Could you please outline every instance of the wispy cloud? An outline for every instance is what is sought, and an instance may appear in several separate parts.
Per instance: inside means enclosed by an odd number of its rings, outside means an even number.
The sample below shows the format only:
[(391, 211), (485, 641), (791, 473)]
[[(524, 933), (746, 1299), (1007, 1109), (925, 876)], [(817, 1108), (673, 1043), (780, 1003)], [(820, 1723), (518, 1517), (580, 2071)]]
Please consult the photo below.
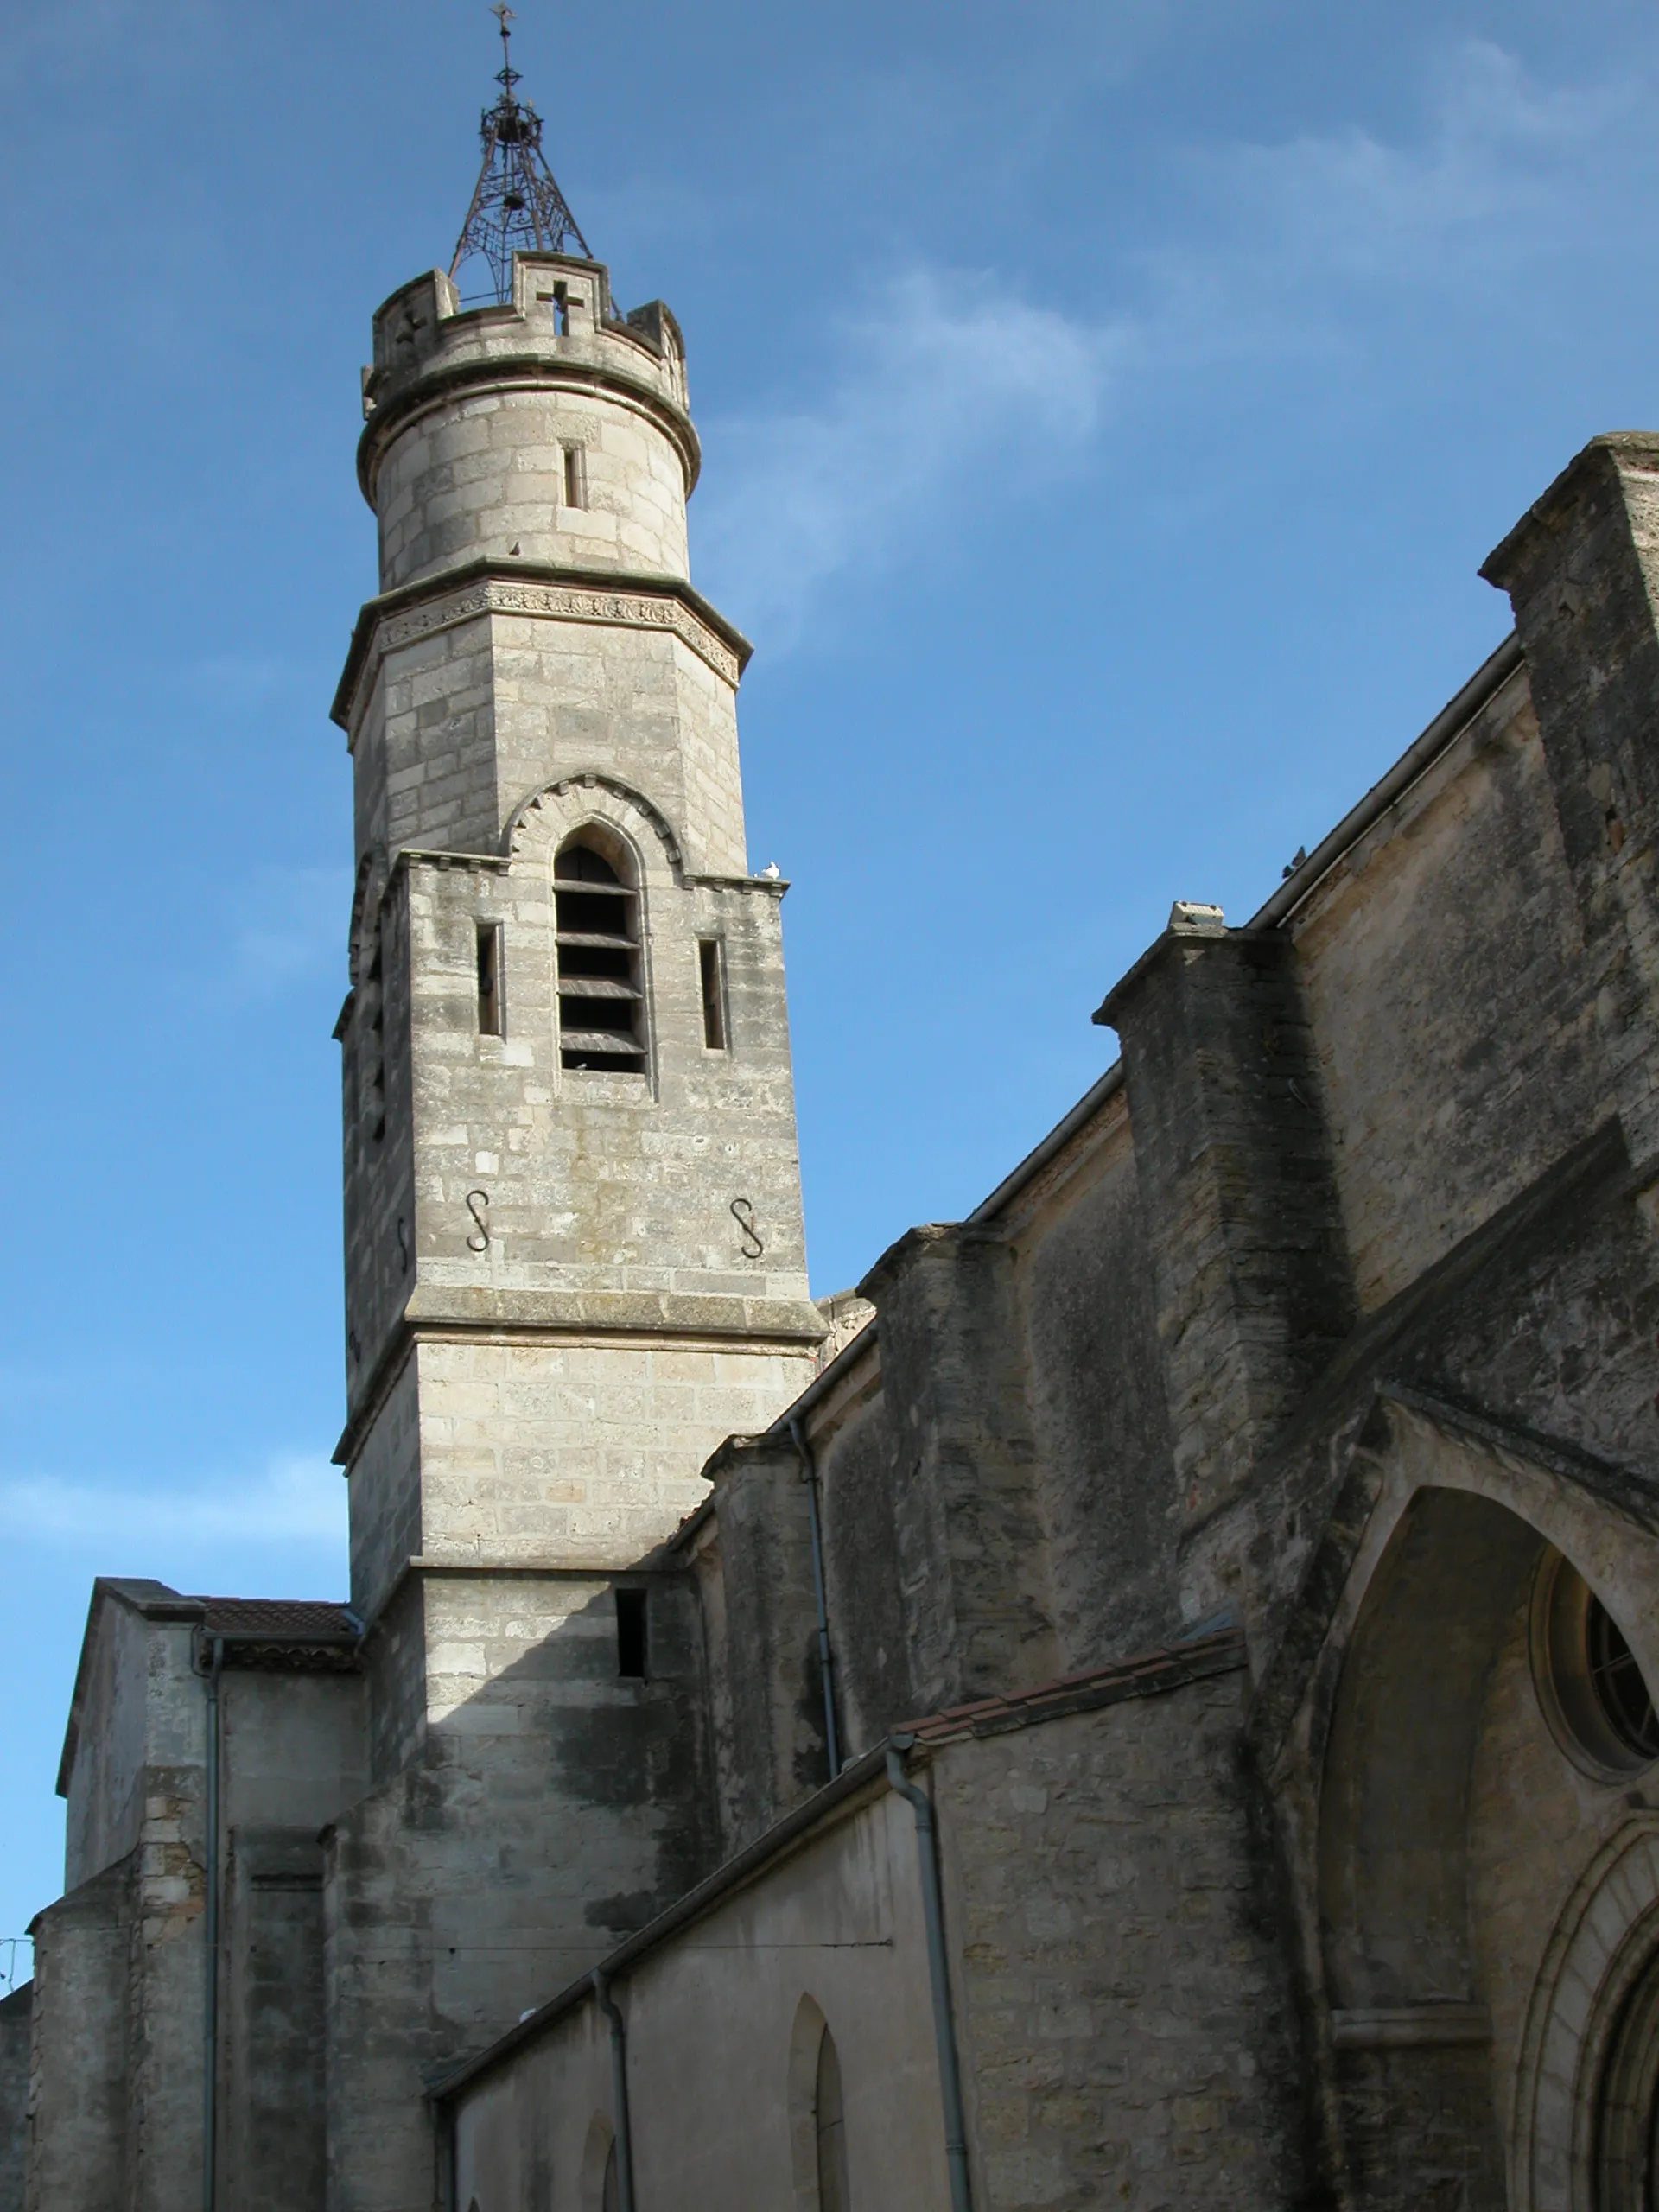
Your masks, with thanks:
[(1013, 485), (1059, 468), (1065, 454), (1092, 437), (1128, 330), (1107, 325), (1094, 328), (1018, 299), (992, 277), (916, 270), (893, 281), (868, 311), (836, 334), (840, 373), (817, 408), (718, 424), (721, 485), (702, 518), (701, 552), (710, 576), (747, 620), (766, 625), (772, 645), (790, 643), (819, 586), (856, 560), (879, 566), (938, 528), (945, 512), (977, 502), (989, 533), (1000, 528)]
[(1357, 125), (1268, 144), (1233, 143), (1186, 149), (1179, 158), (1181, 213), (1132, 264), (1128, 297), (1092, 321), (1020, 297), (1013, 277), (913, 268), (823, 337), (831, 371), (812, 402), (709, 426), (718, 461), (698, 523), (698, 556), (713, 590), (778, 652), (798, 640), (833, 579), (855, 569), (867, 578), (915, 550), (1007, 540), (1011, 515), (1033, 509), (1093, 459), (1122, 401), (1154, 398), (1171, 380), (1230, 372), (1243, 362), (1388, 356), (1401, 346), (1400, 318), (1415, 304), (1466, 319), (1518, 315), (1516, 273), (1555, 251), (1615, 252), (1631, 175), (1659, 171), (1649, 123), (1652, 86), (1637, 71), (1576, 86), (1540, 87), (1503, 49), (1478, 41), (1442, 50), (1427, 76), (1415, 128), (1393, 142)]
[(347, 1489), (338, 1471), (314, 1457), (283, 1453), (251, 1475), (177, 1484), (89, 1483), (47, 1475), (0, 1478), (0, 1538), (80, 1551), (94, 1541), (100, 1550), (142, 1549), (146, 1556), (189, 1554), (243, 1544), (345, 1549)]
[(1392, 142), (1357, 125), (1267, 145), (1241, 143), (1189, 149), (1183, 159), (1200, 214), (1198, 241), (1149, 252), (1147, 266), (1167, 290), (1157, 319), (1172, 335), (1193, 289), (1208, 294), (1213, 339), (1251, 340), (1267, 329), (1294, 336), (1282, 315), (1292, 295), (1319, 294), (1330, 323), (1349, 310), (1357, 287), (1379, 302), (1453, 289), (1465, 307), (1491, 303), (1520, 267), (1567, 246), (1584, 253), (1610, 241), (1607, 216), (1617, 215), (1633, 168), (1655, 167), (1650, 144), (1651, 84), (1635, 70), (1577, 86), (1540, 86), (1512, 55), (1488, 41), (1466, 41), (1440, 53), (1427, 75), (1418, 129)]

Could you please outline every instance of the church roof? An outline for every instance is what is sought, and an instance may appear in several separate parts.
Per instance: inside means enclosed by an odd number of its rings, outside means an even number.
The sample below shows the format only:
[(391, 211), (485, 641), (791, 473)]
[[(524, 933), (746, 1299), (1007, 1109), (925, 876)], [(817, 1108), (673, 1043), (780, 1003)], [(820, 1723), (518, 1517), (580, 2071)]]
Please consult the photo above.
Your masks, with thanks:
[(355, 1642), (359, 1632), (356, 1618), (345, 1605), (335, 1602), (205, 1597), (194, 1600), (202, 1608), (201, 1624), (205, 1635), (232, 1637), (253, 1636), (264, 1639), (314, 1641), (335, 1638)]
[(245, 1599), (185, 1594), (150, 1578), (99, 1577), (95, 1579), (59, 1770), (57, 1794), (67, 1796), (88, 1693), (93, 1651), (104, 1609), (112, 1603), (155, 1624), (189, 1624), (202, 1639), (221, 1638), (231, 1649), (221, 1656), (238, 1667), (334, 1671), (350, 1670), (362, 1632), (361, 1624), (346, 1605), (334, 1601)]

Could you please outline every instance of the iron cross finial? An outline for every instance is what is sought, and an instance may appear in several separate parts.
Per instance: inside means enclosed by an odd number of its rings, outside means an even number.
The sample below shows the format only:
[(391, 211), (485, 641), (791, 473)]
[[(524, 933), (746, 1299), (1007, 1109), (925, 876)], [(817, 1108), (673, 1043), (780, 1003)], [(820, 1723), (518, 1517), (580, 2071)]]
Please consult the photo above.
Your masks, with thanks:
[(496, 79), (504, 86), (508, 99), (512, 99), (512, 88), (519, 79), (519, 73), (513, 69), (511, 61), (510, 41), (511, 35), (509, 25), (516, 18), (515, 14), (505, 0), (495, 0), (489, 11), (497, 18), (503, 48), (504, 67)]

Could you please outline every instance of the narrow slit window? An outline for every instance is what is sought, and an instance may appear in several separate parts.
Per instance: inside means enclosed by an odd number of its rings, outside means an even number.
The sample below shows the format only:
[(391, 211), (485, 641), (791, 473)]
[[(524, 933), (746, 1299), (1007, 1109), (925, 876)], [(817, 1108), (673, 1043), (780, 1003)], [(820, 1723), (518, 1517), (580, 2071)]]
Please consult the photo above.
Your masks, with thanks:
[(561, 1065), (567, 1070), (644, 1074), (645, 1066), (645, 1008), (638, 893), (609, 859), (580, 836), (564, 847), (554, 862)]
[(555, 286), (551, 302), (556, 334), (561, 337), (570, 335), (569, 297), (567, 287), (562, 283)]
[(585, 457), (583, 447), (568, 443), (563, 448), (563, 505), (571, 509), (585, 509)]
[(502, 925), (480, 922), (476, 926), (477, 1025), (478, 1034), (499, 1037), (505, 1034), (502, 979)]
[(617, 1588), (615, 1593), (617, 1637), (617, 1671), (620, 1678), (645, 1680), (647, 1675), (648, 1642), (647, 1592), (644, 1588)]
[(699, 940), (698, 949), (704, 1047), (716, 1051), (725, 1051), (728, 1040), (723, 998), (722, 947), (719, 939)]

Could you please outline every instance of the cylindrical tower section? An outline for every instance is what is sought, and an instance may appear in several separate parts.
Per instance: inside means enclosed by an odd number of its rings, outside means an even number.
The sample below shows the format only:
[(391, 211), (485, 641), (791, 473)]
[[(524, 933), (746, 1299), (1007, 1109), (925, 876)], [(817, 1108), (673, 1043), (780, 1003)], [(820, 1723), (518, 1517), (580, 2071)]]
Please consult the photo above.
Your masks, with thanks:
[(480, 560), (510, 560), (621, 576), (685, 578), (688, 574), (685, 503), (699, 470), (699, 445), (689, 416), (683, 341), (676, 320), (659, 302), (624, 319), (611, 306), (607, 272), (601, 264), (562, 255), (517, 254), (513, 304), (461, 311), (454, 284), (435, 270), (393, 294), (374, 317), (374, 366), (365, 372), (359, 480), (378, 519), (381, 589), (388, 592)]

